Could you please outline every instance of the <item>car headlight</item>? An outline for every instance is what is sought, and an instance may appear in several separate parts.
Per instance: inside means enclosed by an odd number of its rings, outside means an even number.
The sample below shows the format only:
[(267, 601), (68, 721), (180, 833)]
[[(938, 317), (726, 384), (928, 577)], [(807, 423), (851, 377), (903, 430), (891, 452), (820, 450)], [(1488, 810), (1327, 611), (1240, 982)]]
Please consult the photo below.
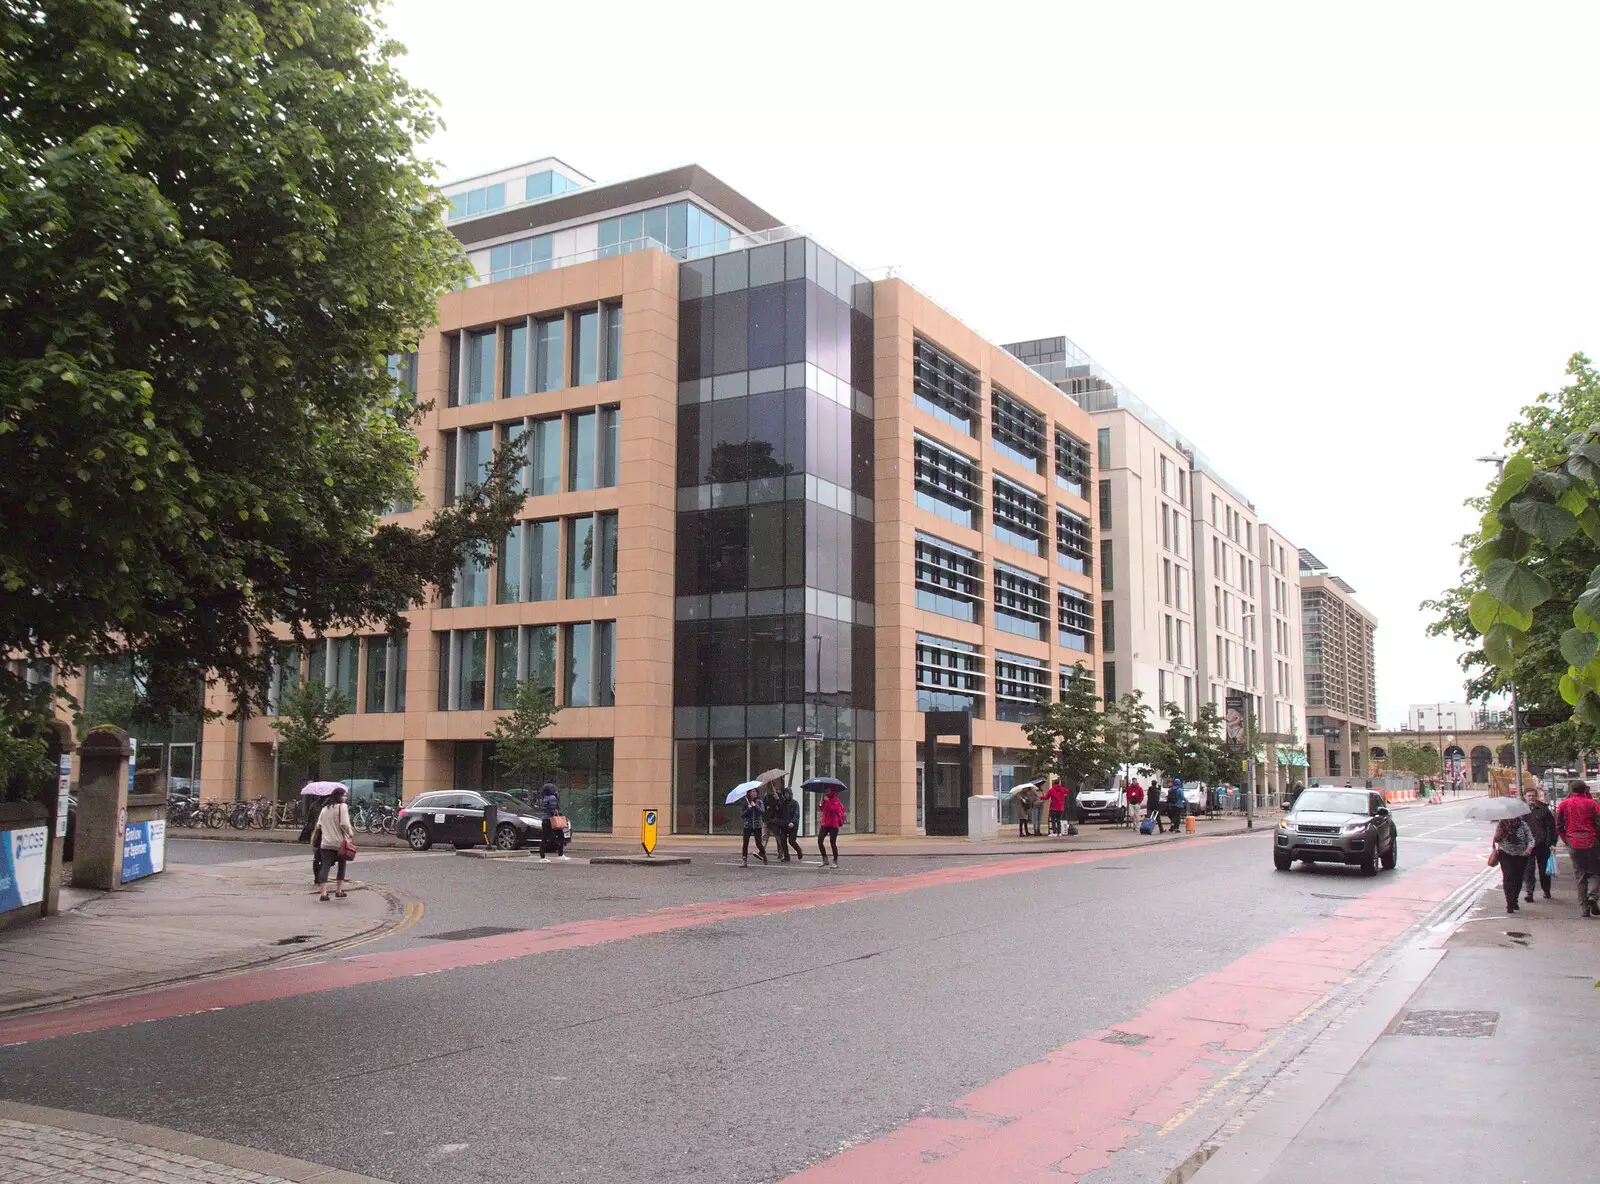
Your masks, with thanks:
[(1287, 819), (1282, 819), (1278, 824), (1279, 829), (1292, 833), (1295, 829), (1294, 825)]
[(1343, 831), (1348, 834), (1358, 832), (1364, 830), (1369, 824), (1365, 821), (1355, 821), (1344, 824)]

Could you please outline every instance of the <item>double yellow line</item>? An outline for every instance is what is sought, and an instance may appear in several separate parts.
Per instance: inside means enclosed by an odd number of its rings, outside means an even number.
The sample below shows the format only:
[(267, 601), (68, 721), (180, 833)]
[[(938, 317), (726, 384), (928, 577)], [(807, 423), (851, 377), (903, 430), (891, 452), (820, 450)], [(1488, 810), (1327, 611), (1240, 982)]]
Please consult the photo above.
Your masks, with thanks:
[[(309, 952), (304, 956), (306, 960), (316, 959), (341, 954), (351, 949), (400, 934), (416, 925), (424, 915), (425, 907), (422, 901), (414, 898), (407, 898), (404, 914), (393, 924), (368, 933)], [(392, 899), (400, 895), (397, 891), (386, 885), (369, 883), (369, 889), (382, 891)]]

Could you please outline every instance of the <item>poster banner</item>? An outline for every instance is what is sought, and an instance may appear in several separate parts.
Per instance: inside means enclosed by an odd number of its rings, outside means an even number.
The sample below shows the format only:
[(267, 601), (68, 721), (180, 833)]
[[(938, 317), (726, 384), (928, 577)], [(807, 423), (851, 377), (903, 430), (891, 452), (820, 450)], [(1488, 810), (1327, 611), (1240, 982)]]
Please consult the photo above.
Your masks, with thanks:
[(166, 822), (162, 819), (128, 824), (124, 832), (121, 882), (125, 883), (164, 871), (165, 837)]
[(0, 831), (0, 912), (38, 903), (43, 899), (48, 830), (45, 826), (23, 829)]
[(1246, 735), (1246, 701), (1243, 692), (1228, 691), (1225, 698), (1225, 742), (1230, 752), (1236, 755), (1243, 753)]

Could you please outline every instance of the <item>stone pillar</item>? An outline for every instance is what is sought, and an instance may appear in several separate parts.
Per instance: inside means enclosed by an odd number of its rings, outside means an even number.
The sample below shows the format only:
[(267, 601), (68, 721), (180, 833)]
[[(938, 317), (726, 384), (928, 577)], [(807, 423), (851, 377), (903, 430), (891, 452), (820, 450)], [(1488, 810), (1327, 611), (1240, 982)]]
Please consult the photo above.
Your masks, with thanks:
[(74, 885), (114, 891), (121, 887), (123, 841), (127, 818), (128, 776), (131, 748), (127, 734), (117, 728), (97, 728), (91, 731), (79, 750), (78, 810), (75, 834)]
[[(63, 814), (67, 811), (66, 792), (59, 792), (50, 798), (51, 820), (50, 845), (48, 855), (41, 915), (53, 915), (59, 911), (59, 900), (64, 872), (66, 817), (58, 817), (58, 810)], [(54, 723), (49, 748), (52, 759), (59, 771), (58, 776), (65, 778), (70, 785), (71, 761), (76, 744), (70, 725), (57, 719)]]

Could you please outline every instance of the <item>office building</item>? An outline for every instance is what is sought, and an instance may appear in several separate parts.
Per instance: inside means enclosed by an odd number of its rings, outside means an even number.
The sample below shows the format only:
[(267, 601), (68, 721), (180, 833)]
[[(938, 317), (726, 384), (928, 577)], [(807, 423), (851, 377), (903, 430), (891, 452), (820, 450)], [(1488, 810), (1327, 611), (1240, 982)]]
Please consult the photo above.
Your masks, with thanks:
[(1375, 617), (1355, 600), (1355, 589), (1328, 569), (1315, 555), (1303, 548), (1299, 552), (1300, 583), (1309, 775), (1324, 780), (1364, 779), (1367, 774), (1368, 733), (1377, 726), (1375, 679)]

